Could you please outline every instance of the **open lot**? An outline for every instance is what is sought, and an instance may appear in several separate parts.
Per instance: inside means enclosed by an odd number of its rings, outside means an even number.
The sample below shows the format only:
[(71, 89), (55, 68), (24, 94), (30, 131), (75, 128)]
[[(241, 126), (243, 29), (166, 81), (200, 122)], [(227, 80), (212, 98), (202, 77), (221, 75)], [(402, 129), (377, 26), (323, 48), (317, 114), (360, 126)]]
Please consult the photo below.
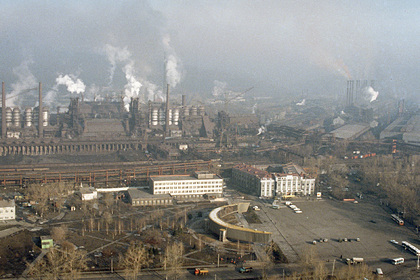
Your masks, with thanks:
[[(362, 202), (356, 204), (352, 202), (344, 202), (326, 199), (322, 200), (313, 200), (297, 199), (291, 203), (298, 206), (304, 213), (298, 214), (288, 207), (283, 207), (279, 209), (273, 209), (267, 204), (260, 203), (262, 211), (257, 212), (263, 224), (251, 224), (250, 226), (259, 229), (273, 232), (273, 239), (280, 247), (291, 262), (298, 261), (300, 256), (312, 246), (316, 248), (319, 259), (331, 264), (336, 259), (336, 266), (345, 265), (340, 258), (362, 257), (371, 268), (381, 267), (385, 274), (400, 274), (401, 270), (411, 270), (416, 267), (417, 257), (402, 248), (402, 246), (391, 243), (390, 240), (394, 239), (400, 243), (404, 240), (409, 242), (416, 246), (420, 247), (417, 235), (414, 231), (406, 226), (399, 226), (390, 218), (390, 214), (378, 205)], [(390, 258), (404, 257), (407, 261), (398, 267), (391, 265)], [(312, 244), (313, 240), (317, 240), (326, 238), (329, 242)], [(352, 242), (338, 242), (345, 238)], [(360, 243), (354, 240), (360, 237)]]

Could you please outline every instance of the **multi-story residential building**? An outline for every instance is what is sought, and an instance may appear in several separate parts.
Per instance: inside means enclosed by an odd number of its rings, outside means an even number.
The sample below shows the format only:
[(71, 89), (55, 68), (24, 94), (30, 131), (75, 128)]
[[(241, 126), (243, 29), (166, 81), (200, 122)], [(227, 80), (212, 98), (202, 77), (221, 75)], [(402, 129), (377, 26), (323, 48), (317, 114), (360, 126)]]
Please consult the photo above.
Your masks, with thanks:
[(219, 197), (222, 195), (223, 189), (223, 179), (218, 175), (206, 172), (195, 172), (193, 176), (187, 175), (164, 175), (150, 176), (149, 181), (152, 192), (154, 195), (161, 194), (170, 194), (171, 196), (187, 198), (201, 197), (204, 195)]
[(314, 194), (315, 186), (315, 179), (306, 175), (301, 167), (293, 164), (290, 164), (282, 167), (283, 173), (270, 173), (245, 164), (236, 165), (232, 170), (232, 180), (234, 184), (240, 187), (246, 192), (265, 197), (272, 197), (276, 195), (310, 195)]
[(16, 217), (15, 210), (16, 212), (15, 201), (13, 200), (0, 200), (0, 220), (14, 220)]
[(253, 194), (263, 197), (273, 197), (275, 194), (275, 181), (270, 173), (266, 171), (258, 169), (248, 165), (243, 164), (239, 164), (232, 168), (232, 182), (246, 191)]
[(278, 173), (274, 175), (276, 182), (276, 195), (309, 195), (314, 194), (315, 186), (315, 178), (309, 178), (303, 174), (284, 174)]

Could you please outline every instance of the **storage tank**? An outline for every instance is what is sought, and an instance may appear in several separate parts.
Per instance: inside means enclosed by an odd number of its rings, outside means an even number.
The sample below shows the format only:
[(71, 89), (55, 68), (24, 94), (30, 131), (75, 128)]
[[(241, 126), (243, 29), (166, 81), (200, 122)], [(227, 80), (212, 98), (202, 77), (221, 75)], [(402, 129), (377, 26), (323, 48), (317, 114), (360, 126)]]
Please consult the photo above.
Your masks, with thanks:
[(20, 114), (21, 112), (19, 108), (17, 107), (16, 106), (13, 110), (13, 126), (18, 127), (22, 126), (21, 125), (21, 114)]
[(188, 106), (184, 106), (183, 109), (183, 116), (189, 116), (190, 114), (190, 108)]
[(7, 127), (11, 127), (13, 123), (12, 124), (13, 116), (12, 109), (9, 107), (7, 107), (6, 110), (6, 125)]
[(165, 110), (162, 108), (160, 108), (159, 111), (159, 124), (161, 125), (165, 125)]
[(39, 112), (39, 107), (37, 107), (33, 109), (32, 120), (33, 118), (33, 124), (37, 126), (38, 126)]
[(169, 109), (168, 112), (168, 125), (172, 125), (172, 117), (173, 117), (172, 113), (172, 109)]
[(179, 108), (175, 108), (177, 109), (174, 109), (173, 116), (172, 121), (173, 119), (173, 124), (176, 125), (180, 124), (179, 123)]
[(31, 127), (32, 125), (32, 109), (30, 108), (26, 108), (25, 111), (24, 115), (24, 119), (25, 127)]
[(202, 105), (201, 104), (198, 108), (198, 115), (203, 116), (205, 115), (205, 107)]
[(198, 110), (196, 106), (193, 106), (192, 105), (190, 114), (193, 116), (197, 116), (198, 112)]
[(49, 121), (49, 108), (47, 107), (43, 107), (42, 114), (42, 126), (46, 127), (47, 125), (48, 127)]
[(152, 120), (151, 124), (154, 126), (158, 125), (158, 110), (157, 108), (153, 108), (152, 111)]

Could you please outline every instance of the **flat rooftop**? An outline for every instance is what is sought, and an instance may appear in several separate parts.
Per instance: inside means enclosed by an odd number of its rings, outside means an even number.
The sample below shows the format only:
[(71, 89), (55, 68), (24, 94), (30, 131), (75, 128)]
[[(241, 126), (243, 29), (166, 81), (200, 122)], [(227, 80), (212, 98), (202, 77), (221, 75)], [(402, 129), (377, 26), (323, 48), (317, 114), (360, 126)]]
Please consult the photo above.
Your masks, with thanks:
[(358, 137), (370, 129), (371, 128), (367, 125), (361, 124), (348, 124), (350, 125), (345, 125), (335, 130), (331, 131), (331, 133), (335, 135), (336, 138), (347, 139), (354, 139)]
[(198, 179), (197, 177), (189, 175), (162, 175), (150, 176), (150, 180), (155, 181), (163, 181), (190, 180), (199, 180), (218, 179), (222, 179), (221, 177), (215, 174), (211, 174), (210, 178), (203, 178)]
[(130, 194), (131, 199), (151, 198), (160, 199), (164, 198), (171, 199), (172, 197), (168, 194), (156, 194), (154, 195), (148, 192), (142, 191), (144, 190), (134, 189), (129, 189), (128, 192), (129, 196)]

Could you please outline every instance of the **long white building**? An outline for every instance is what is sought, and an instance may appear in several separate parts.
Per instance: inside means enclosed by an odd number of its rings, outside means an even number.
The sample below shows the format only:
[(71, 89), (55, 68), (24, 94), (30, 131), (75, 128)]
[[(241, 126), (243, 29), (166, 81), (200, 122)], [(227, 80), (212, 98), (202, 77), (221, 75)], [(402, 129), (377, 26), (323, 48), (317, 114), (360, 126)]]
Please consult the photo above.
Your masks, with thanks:
[(150, 176), (149, 183), (153, 194), (169, 194), (176, 197), (176, 196), (186, 198), (201, 197), (205, 195), (220, 197), (223, 191), (223, 179), (218, 175), (206, 172), (195, 172), (193, 176), (187, 175), (162, 175)]

